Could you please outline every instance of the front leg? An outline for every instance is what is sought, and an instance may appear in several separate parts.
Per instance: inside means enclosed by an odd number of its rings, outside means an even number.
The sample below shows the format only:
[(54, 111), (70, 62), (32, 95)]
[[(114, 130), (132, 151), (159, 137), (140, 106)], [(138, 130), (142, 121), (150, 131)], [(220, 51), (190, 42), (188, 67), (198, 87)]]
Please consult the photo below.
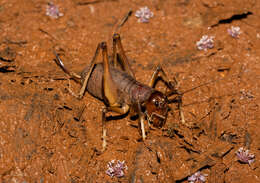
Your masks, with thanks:
[(160, 65), (158, 65), (155, 70), (152, 76), (148, 85), (153, 88), (155, 87), (156, 83), (156, 82), (158, 79), (159, 78), (163, 81), (170, 90), (170, 93), (173, 94), (178, 94), (178, 92), (175, 88), (176, 82), (175, 80), (175, 83), (171, 82), (168, 78), (166, 74)]
[(141, 105), (138, 101), (137, 106), (139, 118), (139, 121), (138, 126), (140, 130), (141, 128), (142, 139), (145, 140), (146, 138), (145, 130), (144, 123), (145, 119), (145, 115), (142, 111), (141, 109)]
[(159, 77), (162, 80), (170, 90), (169, 92), (165, 92), (165, 94), (168, 98), (169, 97), (175, 94), (178, 95), (172, 100), (170, 100), (170, 101), (178, 103), (178, 107), (180, 115), (181, 121), (184, 125), (185, 124), (185, 120), (182, 107), (182, 95), (176, 90), (175, 86), (177, 82), (175, 81), (174, 83), (169, 80), (166, 74), (160, 65), (158, 65), (151, 78), (149, 84), (150, 87), (154, 88)]

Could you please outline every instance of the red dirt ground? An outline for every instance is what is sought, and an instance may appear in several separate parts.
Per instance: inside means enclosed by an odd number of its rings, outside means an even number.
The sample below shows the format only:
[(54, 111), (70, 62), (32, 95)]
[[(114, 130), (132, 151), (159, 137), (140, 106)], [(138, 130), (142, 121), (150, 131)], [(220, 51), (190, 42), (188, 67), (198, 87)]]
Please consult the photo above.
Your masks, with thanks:
[[(15, 183), (38, 182), (69, 182), (73, 183), (84, 182), (145, 182), (188, 182), (187, 178), (199, 170), (204, 174), (208, 174), (206, 182), (219, 183), (231, 183), (260, 182), (260, 127), (259, 123), (260, 33), (260, 0), (200, 0), (196, 1), (184, 0), (139, 0), (125, 1), (121, 0), (99, 1), (78, 0), (72, 1), (52, 1), (64, 15), (56, 19), (46, 15), (46, 8), (48, 1), (32, 0), (23, 1), (15, 0), (1, 0), (0, 5), (0, 168), (1, 182)], [(101, 134), (101, 111), (104, 104), (86, 93), (83, 100), (78, 100), (68, 92), (68, 77), (54, 62), (53, 48), (60, 52), (67, 67), (76, 72), (80, 72), (90, 61), (99, 42), (107, 41), (111, 52), (111, 44), (113, 32), (122, 19), (131, 9), (133, 13), (118, 31), (121, 35), (123, 44), (138, 81), (147, 83), (157, 64), (161, 64), (170, 79), (176, 78), (178, 82), (178, 90), (183, 93), (183, 107), (186, 125), (181, 124), (176, 104), (172, 104), (166, 124), (163, 129), (151, 130), (144, 142), (138, 141), (140, 135), (134, 126), (138, 122), (125, 118), (107, 122), (108, 140), (107, 150), (101, 154), (97, 153), (102, 147)], [(110, 177), (106, 174), (107, 163), (114, 159), (124, 161), (128, 167), (123, 178)], [(239, 163), (235, 153), (240, 147), (244, 147), (256, 156), (252, 165)], [(146, 5), (154, 14), (149, 23), (139, 23), (134, 14), (138, 9)], [(197, 50), (196, 43), (204, 35), (214, 36), (214, 48), (206, 51)], [(237, 39), (232, 37), (226, 31), (232, 26), (239, 26), (242, 32)], [(73, 91), (79, 91), (80, 87), (77, 83), (71, 81)], [(75, 120), (84, 106), (86, 107), (79, 121)], [(163, 85), (158, 85), (161, 90)]]

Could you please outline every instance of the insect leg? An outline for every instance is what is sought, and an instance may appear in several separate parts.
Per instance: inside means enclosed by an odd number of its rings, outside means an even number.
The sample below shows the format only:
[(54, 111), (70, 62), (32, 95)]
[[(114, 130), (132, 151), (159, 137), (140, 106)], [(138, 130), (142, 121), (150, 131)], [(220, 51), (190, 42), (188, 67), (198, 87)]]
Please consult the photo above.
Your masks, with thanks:
[[(116, 33), (113, 36), (113, 52), (112, 56), (113, 60), (113, 63), (115, 67), (118, 67), (118, 62), (124, 68), (121, 68), (134, 78), (134, 74), (131, 68), (128, 60), (125, 54), (125, 52), (122, 45), (120, 35)], [(119, 53), (117, 53), (117, 48), (118, 50)]]
[[(76, 81), (80, 83), (81, 77), (81, 76), (73, 72), (68, 70), (65, 66), (63, 62), (59, 56), (56, 52), (55, 49), (53, 52), (56, 57), (55, 61), (57, 65), (61, 67), (63, 71), (71, 77)], [(70, 80), (68, 77), (69, 86), (68, 90), (73, 96), (78, 98), (78, 95), (73, 92), (70, 88), (71, 87)]]
[(55, 61), (58, 66), (61, 67), (63, 71), (74, 79), (74, 80), (79, 81), (80, 78), (81, 80), (81, 76), (73, 72), (68, 70), (65, 66), (63, 62), (59, 56), (56, 52), (55, 49), (53, 52), (56, 57), (56, 60)]
[(141, 109), (141, 104), (138, 102), (137, 106), (138, 108), (139, 121), (138, 125), (139, 129), (141, 129), (142, 138), (144, 141), (146, 137), (144, 124), (145, 118), (145, 116)]
[[(178, 103), (178, 107), (180, 112), (180, 114), (181, 121), (184, 125), (185, 121), (184, 116), (182, 108), (182, 95), (176, 90), (174, 86), (177, 84), (175, 84), (169, 80), (166, 74), (160, 65), (158, 65), (151, 78), (149, 84), (149, 86), (154, 88), (156, 84), (157, 79), (160, 78), (166, 85), (170, 90), (170, 91), (165, 93), (166, 96), (169, 97), (172, 95), (177, 94), (177, 98), (176, 96), (173, 101)], [(174, 82), (177, 83), (177, 81)]]
[(104, 42), (102, 42), (101, 45), (103, 60), (103, 64), (104, 70), (103, 79), (104, 97), (108, 100), (109, 106), (121, 106), (119, 105), (118, 104), (118, 92), (116, 87), (112, 79), (109, 62), (108, 58), (107, 47), (106, 43)]
[(107, 145), (106, 136), (107, 136), (106, 129), (106, 113), (110, 111), (116, 112), (121, 115), (123, 115), (127, 113), (128, 113), (129, 109), (129, 106), (126, 104), (121, 105), (123, 106), (117, 107), (114, 106), (110, 107), (105, 107), (102, 111), (102, 141), (103, 139), (102, 148), (102, 152), (105, 151)]
[(106, 148), (107, 144), (106, 139), (106, 127), (105, 129), (106, 121), (106, 114), (108, 111), (106, 107), (104, 109), (103, 107), (102, 114), (102, 142), (103, 140), (102, 147), (102, 152), (104, 152)]
[(85, 92), (89, 78), (95, 66), (97, 61), (97, 57), (99, 54), (101, 47), (101, 43), (99, 43), (96, 50), (94, 57), (92, 59), (90, 67), (88, 73), (86, 75), (82, 84), (82, 86), (80, 90), (80, 92), (78, 96), (78, 97), (80, 100), (83, 96)]
[(117, 88), (114, 83), (112, 79), (109, 63), (108, 59), (107, 46), (105, 42), (102, 42), (101, 45), (103, 60), (104, 71), (103, 78), (103, 90), (104, 97), (107, 101), (108, 102), (108, 106), (103, 112), (103, 117), (102, 121), (103, 131), (102, 138), (103, 136), (103, 150), (105, 150), (106, 146), (106, 130), (105, 125), (106, 119), (105, 115), (108, 111), (112, 111), (121, 114), (126, 114), (129, 110), (130, 107), (126, 104), (122, 103), (124, 104), (119, 103), (119, 100)]
[(178, 94), (177, 92), (178, 92), (174, 87), (175, 84), (169, 80), (166, 74), (160, 65), (159, 64), (156, 68), (156, 69), (153, 74), (148, 85), (149, 85), (149, 86), (154, 88), (156, 84), (157, 79), (160, 78), (172, 92), (170, 93), (176, 92), (176, 93), (173, 94)]

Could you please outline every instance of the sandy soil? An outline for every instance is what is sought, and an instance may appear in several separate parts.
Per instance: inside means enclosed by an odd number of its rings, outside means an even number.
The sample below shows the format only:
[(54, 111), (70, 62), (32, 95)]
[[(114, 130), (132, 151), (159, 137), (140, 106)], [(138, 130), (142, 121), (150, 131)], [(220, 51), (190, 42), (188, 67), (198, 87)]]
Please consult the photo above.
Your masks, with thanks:
[[(198, 1), (182, 0), (119, 0), (101, 1), (89, 0), (62, 1), (56, 0), (52, 2), (63, 15), (56, 18), (46, 15), (46, 6), (51, 2), (43, 0), (0, 0), (0, 178), (0, 182), (16, 183), (37, 182), (69, 182), (73, 183), (84, 182), (145, 182), (188, 182), (187, 178), (199, 170), (207, 175), (206, 182), (217, 183), (231, 183), (260, 182), (260, 122), (259, 118), (260, 38), (260, 0), (202, 0)], [(186, 124), (181, 123), (176, 104), (170, 104), (171, 108), (164, 129), (150, 130), (147, 140), (139, 142), (140, 135), (136, 127), (138, 121), (127, 118), (112, 120), (107, 123), (108, 139), (107, 151), (99, 153), (102, 147), (101, 111), (104, 104), (86, 93), (82, 100), (78, 100), (68, 92), (69, 85), (68, 76), (54, 63), (53, 48), (59, 52), (68, 68), (79, 73), (90, 61), (99, 42), (107, 41), (111, 53), (112, 34), (116, 31), (120, 33), (125, 50), (138, 81), (147, 84), (157, 64), (161, 64), (170, 78), (178, 81), (178, 90), (183, 93), (183, 108)], [(124, 161), (128, 168), (122, 178), (106, 175), (107, 165), (112, 159)], [(240, 163), (235, 153), (242, 146), (256, 156), (252, 164)], [(205, 51), (197, 48), (196, 43), (203, 35), (214, 36), (214, 47)], [(135, 12), (146, 5), (155, 15), (146, 23), (138, 22)], [(236, 39), (226, 32), (232, 26), (239, 26), (242, 32)], [(124, 24), (116, 30), (122, 19), (131, 9), (133, 13)], [(70, 80), (72, 91), (79, 91), (80, 85)], [(163, 85), (159, 84), (158, 89), (163, 91)]]

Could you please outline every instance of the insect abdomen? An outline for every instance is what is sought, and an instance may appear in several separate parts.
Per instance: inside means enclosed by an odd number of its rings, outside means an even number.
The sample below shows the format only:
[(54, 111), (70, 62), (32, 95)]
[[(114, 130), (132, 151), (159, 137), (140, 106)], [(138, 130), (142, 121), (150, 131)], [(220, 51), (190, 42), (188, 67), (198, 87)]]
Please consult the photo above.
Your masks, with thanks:
[[(115, 68), (112, 67), (110, 68), (112, 79), (116, 88), (117, 88), (121, 95), (122, 99), (126, 102), (126, 101), (131, 102), (137, 102), (139, 99), (140, 103), (141, 103), (147, 99), (151, 94), (153, 90), (153, 89), (137, 81), (131, 76), (129, 75), (125, 72)], [(94, 96), (102, 100), (104, 99), (103, 94), (103, 72), (104, 74), (103, 63), (102, 65), (101, 63), (96, 65), (91, 74), (87, 85), (87, 91)], [(82, 83), (84, 82), (85, 76), (89, 69), (89, 68), (84, 69), (84, 70), (81, 75), (83, 79), (82, 78)]]

